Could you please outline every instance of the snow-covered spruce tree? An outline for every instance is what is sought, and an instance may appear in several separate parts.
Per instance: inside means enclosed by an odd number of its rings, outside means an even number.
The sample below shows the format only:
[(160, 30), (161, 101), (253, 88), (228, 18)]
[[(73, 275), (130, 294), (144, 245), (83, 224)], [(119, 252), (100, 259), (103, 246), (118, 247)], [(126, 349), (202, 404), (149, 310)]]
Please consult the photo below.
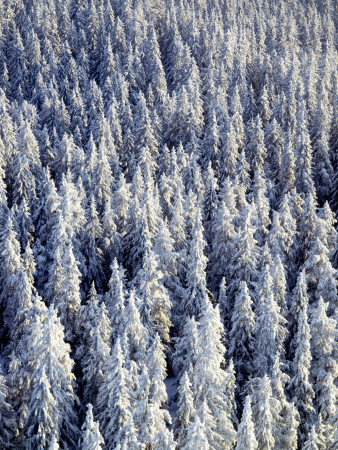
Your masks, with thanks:
[(302, 449), (307, 450), (319, 450), (321, 447), (321, 443), (317, 435), (314, 424), (312, 426), (308, 435), (308, 437), (304, 443)]
[[(70, 357), (70, 346), (64, 342), (64, 335), (63, 328), (52, 304), (43, 323), (35, 322), (35, 327), (43, 325), (41, 330), (37, 329), (33, 330), (30, 338), (33, 345), (30, 350), (32, 356), (29, 362), (30, 369), (32, 373), (30, 383), (32, 391), (24, 428), (25, 434), (33, 446), (37, 444), (43, 446), (50, 443), (53, 435), (65, 446), (72, 446), (77, 442), (78, 436), (77, 418), (74, 409), (74, 404), (77, 399), (74, 393), (75, 377), (72, 372), (73, 362)], [(43, 420), (44, 428), (39, 428), (41, 420)], [(44, 440), (46, 435), (47, 442), (39, 442), (40, 439)]]
[(320, 297), (327, 299), (329, 303), (332, 313), (338, 304), (337, 279), (337, 272), (332, 265), (330, 259), (330, 252), (325, 241), (326, 241), (326, 230), (323, 228), (321, 219), (319, 220), (309, 243), (308, 254), (304, 264), (304, 268), (307, 272), (309, 285), (314, 291), (314, 296), (313, 300), (316, 304)]
[(241, 385), (253, 371), (253, 356), (255, 344), (254, 332), (255, 326), (255, 317), (252, 308), (252, 301), (247, 288), (246, 281), (241, 281), (239, 289), (237, 293), (233, 311), (231, 316), (229, 337), (228, 352), (229, 357), (233, 358), (234, 365), (236, 373), (237, 382)]
[(0, 235), (0, 259), (1, 263), (0, 276), (0, 284), (1, 288), (0, 299), (0, 305), (2, 313), (2, 334), (10, 328), (15, 312), (17, 308), (16, 293), (17, 276), (21, 265), (20, 258), (20, 245), (15, 234), (11, 212), (9, 213), (7, 219), (6, 224)]
[(300, 312), (297, 330), (295, 346), (296, 347), (295, 354), (292, 365), (292, 376), (288, 388), (294, 402), (300, 415), (300, 423), (298, 433), (299, 442), (301, 445), (305, 442), (308, 431), (309, 432), (315, 411), (313, 405), (313, 399), (315, 395), (310, 379), (310, 369), (312, 357), (310, 347), (310, 340), (311, 338), (307, 312), (308, 304), (305, 303)]
[(104, 438), (106, 447), (112, 449), (122, 445), (125, 440), (129, 439), (129, 435), (135, 431), (132, 425), (132, 413), (130, 403), (130, 393), (127, 384), (127, 370), (125, 367), (125, 359), (122, 353), (120, 342), (120, 338), (118, 338), (108, 359), (103, 370), (103, 381), (99, 389), (96, 408), (97, 412), (97, 417), (100, 423), (101, 431)]
[(185, 315), (195, 316), (199, 318), (208, 301), (208, 292), (206, 282), (206, 272), (207, 258), (204, 253), (206, 243), (203, 236), (203, 228), (200, 208), (198, 209), (194, 218), (191, 240), (189, 246), (187, 261), (187, 286), (183, 301), (183, 311)]
[(218, 307), (214, 308), (209, 301), (202, 312), (198, 333), (198, 347), (193, 370), (191, 374), (194, 402), (196, 410), (202, 408), (204, 401), (206, 407), (209, 411), (210, 421), (205, 423), (208, 442), (211, 447), (220, 448), (227, 446), (230, 448), (235, 444), (236, 434), (231, 419), (233, 415), (233, 404), (231, 404), (230, 392), (228, 391), (230, 379), (228, 372), (223, 368), (225, 348), (222, 341), (223, 334), (224, 330), (221, 321)]
[(275, 439), (273, 431), (275, 416), (272, 403), (272, 394), (270, 378), (265, 374), (262, 378), (258, 378), (253, 395), (254, 395), (252, 411), (252, 417), (255, 427), (255, 434), (259, 449), (269, 450), (274, 448), (275, 444)]
[(152, 336), (156, 332), (160, 334), (162, 340), (169, 342), (169, 331), (171, 324), (171, 302), (168, 292), (163, 283), (163, 275), (158, 265), (156, 255), (152, 250), (148, 250), (145, 255), (143, 266), (137, 274), (135, 281), (141, 302), (140, 311), (142, 322)]
[(33, 385), (32, 396), (29, 406), (28, 414), (25, 425), (25, 429), (26, 438), (30, 447), (41, 449), (45, 448), (52, 443), (53, 439), (58, 440), (60, 436), (56, 435), (56, 431), (59, 427), (59, 412), (57, 407), (57, 403), (51, 391), (51, 385), (45, 373), (45, 369), (43, 366), (37, 374), (36, 380)]
[(142, 323), (140, 312), (138, 308), (140, 300), (136, 297), (135, 290), (131, 290), (129, 294), (128, 301), (124, 311), (124, 315), (123, 320), (125, 336), (127, 337), (128, 343), (129, 355), (131, 360), (135, 360), (138, 362), (144, 362), (145, 354), (150, 335), (149, 331)]
[(284, 352), (283, 344), (285, 340), (287, 333), (286, 325), (287, 321), (280, 313), (280, 308), (275, 299), (273, 291), (273, 281), (271, 275), (270, 268), (267, 264), (263, 269), (258, 296), (259, 298), (256, 310), (255, 327), (254, 333), (255, 339), (254, 368), (257, 376), (262, 376), (267, 373), (270, 376), (274, 362), (278, 355)]
[(183, 325), (180, 331), (179, 336), (173, 338), (175, 345), (175, 350), (172, 357), (173, 361), (172, 363), (175, 375), (179, 378), (187, 371), (188, 371), (191, 365), (193, 366), (195, 362), (195, 358), (197, 354), (198, 350), (198, 324), (193, 315), (193, 317), (188, 316), (185, 320)]
[(179, 275), (179, 253), (175, 249), (175, 241), (171, 234), (167, 221), (160, 220), (158, 232), (154, 240), (154, 250), (157, 260), (163, 274), (162, 282), (167, 289), (173, 305), (172, 309), (176, 306), (183, 293), (183, 287)]
[(178, 389), (179, 396), (178, 403), (178, 409), (175, 417), (174, 426), (174, 433), (176, 441), (178, 446), (183, 446), (186, 440), (187, 433), (190, 426), (195, 415), (195, 410), (193, 400), (193, 396), (192, 392), (190, 388), (191, 384), (189, 378), (188, 371), (185, 371), (181, 378), (180, 383)]
[(335, 320), (327, 316), (328, 303), (324, 303), (323, 297), (320, 297), (317, 307), (312, 311), (310, 323), (311, 339), (311, 351), (312, 355), (311, 370), (311, 377), (313, 381), (314, 389), (316, 396), (316, 401), (320, 412), (324, 421), (329, 422), (334, 409), (333, 405), (330, 405), (331, 401), (335, 404), (335, 398), (337, 394), (333, 395), (331, 399), (328, 396), (328, 391), (333, 383), (333, 381), (337, 376), (337, 365), (334, 353), (334, 348), (337, 337), (337, 325)]
[(105, 282), (105, 274), (103, 264), (104, 263), (102, 245), (103, 233), (102, 226), (99, 219), (94, 196), (92, 196), (89, 201), (86, 211), (86, 223), (84, 229), (84, 234), (82, 244), (82, 253), (85, 258), (85, 266), (86, 264), (85, 274), (83, 282), (84, 289), (86, 292), (94, 279), (99, 292), (102, 292), (103, 286)]
[(0, 365), (0, 421), (1, 425), (0, 438), (0, 442), (1, 446), (5, 449), (12, 447), (13, 439), (17, 433), (17, 428), (14, 411), (12, 407), (8, 402), (8, 390), (5, 378), (2, 373), (2, 368)]
[(309, 303), (307, 291), (306, 273), (304, 269), (299, 273), (297, 280), (296, 285), (292, 293), (292, 299), (290, 303), (288, 322), (289, 336), (291, 341), (289, 347), (289, 355), (291, 359), (293, 359), (296, 347), (296, 334), (301, 312), (303, 309), (303, 307)]
[(82, 426), (81, 431), (82, 429), (82, 437), (80, 443), (81, 448), (84, 450), (102, 450), (102, 445), (104, 445), (104, 440), (100, 432), (98, 422), (94, 422), (93, 412), (93, 408), (90, 402), (87, 406), (87, 411), (85, 421)]
[(251, 400), (248, 394), (245, 400), (244, 408), (241, 421), (238, 427), (236, 441), (237, 439), (236, 450), (258, 450), (258, 444), (255, 435), (254, 424), (252, 420)]
[(213, 289), (217, 287), (223, 277), (230, 278), (230, 273), (229, 266), (231, 259), (233, 247), (232, 246), (235, 236), (235, 231), (231, 212), (227, 206), (225, 200), (222, 199), (220, 202), (215, 214), (212, 225), (212, 231), (213, 235), (212, 244), (212, 250), (209, 258), (210, 264), (210, 271), (212, 275), (212, 281)]
[(273, 395), (272, 401), (276, 412), (274, 415), (274, 435), (276, 442), (276, 446), (283, 448), (297, 449), (297, 431), (299, 424), (299, 414), (293, 403), (288, 402), (285, 391), (285, 387), (291, 378), (286, 373), (281, 370), (283, 366), (280, 362), (279, 354), (277, 355), (273, 368), (271, 378), (272, 395)]
[(110, 353), (110, 347), (111, 327), (104, 301), (99, 306), (94, 284), (89, 294), (86, 314), (89, 320), (83, 324), (83, 331), (85, 334), (81, 341), (86, 344), (78, 348), (79, 354), (82, 350), (82, 357), (80, 362), (83, 373), (83, 379), (85, 383), (84, 390), (84, 398), (89, 402), (94, 403), (99, 389), (103, 382), (105, 365)]
[(198, 448), (202, 450), (207, 450), (211, 448), (209, 444), (207, 439), (205, 425), (200, 420), (198, 416), (196, 415), (188, 430), (186, 441), (185, 445), (182, 448), (182, 450), (192, 450)]
[(78, 263), (74, 256), (71, 242), (64, 242), (63, 246), (57, 248), (53, 264), (50, 269), (49, 284), (50, 299), (59, 313), (61, 322), (65, 328), (65, 337), (68, 342), (73, 342), (76, 331), (75, 327), (77, 314), (81, 304), (80, 287), (80, 280), (81, 274), (78, 268)]
[(123, 269), (118, 265), (116, 257), (112, 263), (111, 270), (111, 276), (108, 285), (108, 290), (104, 297), (105, 305), (106, 305), (112, 329), (112, 337), (115, 339), (122, 334), (124, 328), (123, 317), (124, 319), (125, 301), (125, 293), (123, 275)]
[(253, 218), (253, 205), (248, 205), (241, 218), (241, 226), (233, 242), (233, 248), (230, 266), (231, 282), (229, 282), (229, 287), (228, 291), (230, 312), (231, 311), (235, 300), (234, 296), (239, 287), (240, 281), (246, 281), (249, 293), (255, 304), (256, 300), (256, 284), (258, 276), (257, 267), (259, 256), (259, 250), (256, 239), (254, 237), (255, 229), (252, 224)]

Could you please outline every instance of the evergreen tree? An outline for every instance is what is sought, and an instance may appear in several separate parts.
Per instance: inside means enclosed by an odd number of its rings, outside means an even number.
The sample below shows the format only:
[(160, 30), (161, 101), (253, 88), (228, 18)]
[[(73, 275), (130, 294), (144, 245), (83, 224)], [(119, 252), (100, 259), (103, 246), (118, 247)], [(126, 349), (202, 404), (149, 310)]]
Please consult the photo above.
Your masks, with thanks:
[(255, 396), (255, 401), (253, 409), (253, 421), (255, 425), (255, 434), (259, 449), (273, 449), (275, 444), (275, 439), (273, 433), (274, 420), (271, 402), (272, 393), (270, 380), (268, 376), (264, 374), (264, 377), (258, 379), (257, 390), (254, 394)]
[(170, 316), (171, 302), (167, 290), (163, 284), (163, 274), (159, 269), (155, 254), (151, 249), (145, 256), (143, 268), (137, 274), (137, 282), (139, 291), (139, 295), (142, 302), (140, 313), (141, 313), (141, 319), (151, 335), (154, 331), (158, 332), (163, 340), (169, 342), (169, 331), (171, 324)]
[(98, 423), (94, 421), (93, 414), (93, 408), (91, 404), (88, 404), (88, 407), (85, 421), (82, 427), (82, 431), (81, 448), (84, 450), (101, 450), (103, 444), (104, 446), (104, 441), (100, 433), (99, 427)]
[[(77, 422), (74, 407), (76, 399), (74, 392), (75, 377), (72, 371), (73, 363), (70, 357), (70, 346), (64, 342), (64, 335), (63, 328), (52, 304), (48, 311), (46, 319), (42, 324), (38, 322), (34, 325), (38, 327), (42, 325), (42, 329), (33, 329), (30, 339), (32, 356), (29, 362), (32, 374), (30, 383), (33, 388), (27, 416), (24, 427), (27, 437), (38, 445), (43, 446), (51, 442), (53, 433), (63, 445), (75, 445), (78, 435)], [(38, 432), (41, 421), (44, 427)]]
[(124, 318), (125, 306), (125, 293), (123, 279), (123, 270), (118, 265), (116, 258), (115, 258), (112, 265), (111, 269), (112, 271), (108, 286), (108, 290), (105, 296), (105, 302), (112, 328), (112, 335), (115, 339), (122, 334), (124, 328), (124, 324), (123, 322)]
[[(17, 429), (14, 411), (12, 407), (8, 402), (8, 390), (5, 378), (0, 371), (0, 421), (2, 425), (0, 435), (0, 443), (3, 448), (10, 448), (13, 441), (13, 437), (17, 434)], [(0, 370), (2, 371), (1, 365)]]
[(237, 439), (236, 450), (255, 450), (259, 447), (255, 436), (254, 425), (252, 420), (251, 401), (250, 396), (246, 396), (245, 403), (241, 421), (237, 433)]
[(206, 244), (203, 235), (203, 228), (200, 210), (197, 210), (193, 224), (191, 240), (189, 247), (189, 251), (187, 259), (187, 287), (183, 302), (183, 308), (184, 314), (192, 316), (194, 315), (199, 318), (208, 300), (208, 293), (206, 283), (206, 272), (207, 258), (204, 254), (204, 249)]
[(320, 440), (319, 440), (315, 430), (315, 426), (313, 425), (309, 433), (308, 438), (304, 443), (303, 447), (302, 448), (306, 450), (319, 450), (320, 446)]
[(328, 379), (329, 375), (336, 377), (337, 367), (334, 357), (334, 346), (337, 335), (336, 329), (337, 325), (335, 320), (327, 316), (327, 310), (328, 304), (324, 302), (322, 297), (320, 297), (317, 307), (312, 311), (312, 315), (310, 323), (311, 337), (311, 351), (312, 355), (311, 374), (314, 383), (314, 388), (316, 395), (316, 400), (319, 406), (319, 410), (322, 414), (323, 419), (327, 420), (329, 414), (323, 414), (324, 411), (327, 407), (327, 401), (323, 401), (326, 396), (323, 391), (329, 386)]
[(111, 329), (105, 304), (98, 305), (97, 295), (93, 284), (88, 300), (89, 306), (87, 313), (91, 319), (89, 323), (85, 324), (87, 336), (83, 339), (87, 346), (83, 349), (84, 353), (81, 360), (81, 364), (83, 369), (83, 379), (85, 383), (84, 390), (84, 398), (93, 403), (96, 398), (99, 389), (103, 382), (105, 365), (110, 353), (110, 347), (109, 342), (111, 333)]
[(290, 392), (300, 415), (300, 425), (298, 431), (299, 441), (301, 444), (305, 442), (307, 433), (309, 432), (314, 412), (312, 401), (314, 397), (314, 392), (309, 379), (309, 371), (312, 358), (310, 348), (310, 329), (308, 324), (307, 307), (305, 303), (300, 312), (296, 338), (296, 348), (295, 355), (292, 366), (293, 370), (293, 375), (290, 380), (289, 389)]
[(175, 438), (178, 446), (183, 446), (186, 440), (187, 433), (192, 421), (195, 414), (195, 410), (193, 402), (193, 397), (192, 392), (190, 388), (191, 385), (189, 379), (188, 373), (186, 370), (181, 378), (178, 390), (179, 395), (178, 406), (178, 410), (174, 422)]
[(130, 393), (127, 386), (127, 370), (125, 367), (125, 360), (121, 350), (120, 339), (118, 338), (115, 344), (112, 352), (105, 364), (103, 382), (99, 389), (97, 400), (97, 416), (100, 422), (102, 432), (107, 448), (114, 448), (120, 444), (132, 430), (130, 427), (130, 421), (132, 417), (132, 413), (130, 407)]
[[(17, 306), (16, 292), (17, 278), (21, 263), (20, 258), (20, 245), (15, 234), (11, 212), (9, 213), (5, 226), (0, 235), (0, 258), (1, 262), (0, 279), (1, 292), (0, 297), (0, 302), (2, 313), (3, 327), (9, 328), (12, 322)], [(1, 332), (5, 332), (3, 328)]]
[(208, 440), (210, 446), (216, 448), (229, 447), (233, 446), (236, 438), (236, 434), (231, 419), (233, 413), (229, 396), (229, 392), (226, 391), (226, 387), (229, 382), (229, 374), (222, 367), (225, 349), (222, 341), (223, 327), (221, 323), (218, 307), (214, 308), (210, 302), (204, 308), (200, 324), (198, 336), (198, 352), (195, 359), (192, 382), (195, 406), (197, 411), (206, 401), (206, 406), (210, 411), (210, 415), (211, 419), (209, 424), (205, 423)]
[(198, 448), (202, 450), (209, 450), (210, 446), (207, 439), (206, 432), (204, 424), (200, 420), (198, 416), (195, 416), (195, 418), (188, 430), (188, 432), (185, 445), (182, 448), (182, 450), (192, 450)]
[(253, 368), (252, 363), (255, 341), (253, 334), (255, 327), (255, 320), (254, 313), (252, 309), (252, 300), (249, 294), (245, 281), (241, 281), (238, 293), (237, 291), (234, 307), (231, 318), (231, 326), (229, 334), (229, 344), (228, 353), (229, 357), (233, 358), (238, 383), (241, 384), (246, 380), (248, 375), (252, 373)]
[(269, 266), (266, 266), (262, 275), (262, 283), (260, 283), (259, 299), (256, 311), (255, 338), (255, 353), (254, 364), (257, 375), (262, 377), (264, 373), (271, 375), (272, 368), (277, 355), (283, 352), (283, 344), (286, 337), (287, 331), (285, 326), (287, 322), (285, 318), (280, 313), (280, 309), (274, 297), (272, 283), (272, 279)]

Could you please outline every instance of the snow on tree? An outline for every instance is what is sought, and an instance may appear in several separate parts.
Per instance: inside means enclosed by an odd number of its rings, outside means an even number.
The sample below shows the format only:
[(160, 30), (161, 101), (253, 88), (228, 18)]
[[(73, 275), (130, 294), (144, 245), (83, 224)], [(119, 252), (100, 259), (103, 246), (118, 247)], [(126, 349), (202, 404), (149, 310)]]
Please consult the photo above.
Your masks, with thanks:
[(5, 377), (2, 374), (2, 368), (0, 365), (0, 421), (2, 425), (0, 433), (0, 443), (3, 448), (10, 448), (12, 439), (17, 434), (17, 429), (14, 411), (12, 407), (8, 402), (8, 390)]
[(99, 423), (94, 421), (93, 412), (93, 408), (90, 402), (87, 406), (87, 411), (85, 421), (82, 426), (81, 431), (82, 429), (81, 448), (84, 450), (102, 450), (102, 445), (104, 445), (104, 441), (99, 429)]
[(105, 365), (110, 353), (110, 347), (111, 327), (106, 308), (104, 302), (100, 306), (94, 284), (90, 291), (87, 306), (87, 321), (83, 324), (85, 336), (83, 338), (84, 345), (78, 348), (78, 354), (82, 352), (81, 364), (83, 372), (83, 379), (85, 383), (84, 390), (84, 398), (93, 403), (97, 395), (99, 388), (103, 382)]
[(198, 332), (198, 348), (192, 375), (192, 387), (194, 395), (194, 400), (196, 409), (200, 408), (204, 401), (209, 409), (212, 419), (206, 431), (209, 440), (209, 445), (215, 448), (220, 448), (234, 445), (236, 437), (234, 427), (231, 421), (233, 412), (231, 409), (231, 398), (226, 390), (230, 380), (229, 373), (223, 368), (225, 348), (222, 341), (223, 330), (218, 307), (214, 308), (209, 301), (205, 307), (202, 314)]
[(195, 318), (188, 316), (185, 320), (180, 333), (178, 337), (174, 337), (173, 340), (175, 344), (175, 350), (173, 354), (173, 362), (172, 362), (175, 375), (179, 378), (187, 371), (189, 370), (189, 367), (195, 363), (195, 358), (197, 354), (198, 350), (198, 322), (196, 322)]
[(255, 427), (255, 434), (259, 449), (269, 450), (274, 448), (275, 440), (273, 433), (274, 419), (274, 413), (271, 402), (272, 396), (271, 383), (268, 376), (264, 375), (263, 377), (257, 379), (258, 383), (254, 393), (255, 399), (253, 403), (252, 414)]
[(256, 311), (255, 328), (254, 332), (255, 338), (255, 344), (254, 367), (257, 375), (262, 377), (265, 373), (270, 375), (272, 370), (273, 365), (277, 355), (283, 352), (283, 344), (287, 334), (286, 326), (287, 320), (280, 314), (280, 308), (275, 299), (273, 291), (273, 282), (269, 265), (264, 267), (258, 295), (259, 297)]
[(135, 290), (131, 290), (129, 296), (127, 304), (124, 310), (124, 315), (123, 322), (125, 329), (125, 334), (128, 339), (129, 349), (131, 359), (136, 359), (136, 361), (143, 361), (149, 337), (149, 332), (143, 324), (141, 318), (140, 312), (137, 306), (140, 300), (136, 297)]
[(255, 317), (252, 308), (252, 301), (247, 288), (246, 281), (241, 281), (239, 289), (237, 293), (233, 311), (231, 317), (229, 337), (228, 356), (233, 358), (238, 383), (243, 383), (247, 376), (253, 372), (252, 361), (255, 344), (254, 334), (255, 324)]
[(324, 421), (329, 421), (334, 409), (335, 398), (337, 397), (337, 393), (334, 395), (332, 391), (334, 391), (333, 380), (336, 376), (337, 372), (337, 365), (335, 359), (334, 348), (337, 337), (337, 325), (335, 320), (327, 316), (328, 303), (324, 303), (323, 298), (320, 296), (317, 307), (312, 311), (310, 323), (311, 337), (311, 350), (312, 356), (311, 371), (311, 375), (313, 382), (319, 411)]
[(125, 302), (125, 292), (123, 276), (123, 269), (118, 265), (116, 257), (112, 263), (111, 270), (111, 276), (108, 285), (108, 290), (104, 298), (112, 328), (112, 335), (115, 339), (122, 334), (124, 326), (123, 322), (124, 318)]
[(193, 396), (192, 392), (190, 388), (191, 384), (189, 378), (188, 372), (186, 370), (180, 380), (180, 383), (178, 389), (179, 396), (178, 405), (178, 411), (177, 411), (174, 423), (174, 433), (176, 441), (178, 446), (183, 446), (186, 440), (187, 432), (190, 426), (195, 415), (195, 410), (193, 400)]
[(9, 212), (5, 226), (0, 235), (0, 259), (1, 263), (0, 278), (1, 293), (0, 296), (0, 302), (2, 314), (3, 327), (10, 328), (17, 307), (16, 292), (17, 276), (21, 265), (20, 256), (20, 246), (13, 225), (12, 214)]
[(314, 424), (311, 428), (310, 432), (309, 432), (307, 440), (305, 441), (303, 446), (302, 449), (309, 450), (319, 450), (320, 448), (320, 444), (321, 444), (316, 433), (315, 427)]
[(195, 216), (192, 229), (191, 241), (189, 247), (187, 262), (187, 286), (183, 302), (183, 308), (184, 314), (199, 317), (208, 301), (208, 293), (206, 283), (206, 272), (207, 258), (204, 253), (206, 243), (203, 236), (203, 228), (201, 216), (201, 211), (198, 209)]
[(171, 324), (170, 316), (171, 304), (170, 298), (168, 292), (163, 283), (163, 275), (158, 265), (158, 262), (155, 253), (150, 249), (145, 255), (143, 267), (139, 271), (135, 280), (138, 287), (139, 296), (141, 301), (140, 309), (141, 319), (150, 334), (154, 334), (154, 332), (158, 332), (163, 340), (169, 342), (169, 331)]
[(120, 342), (120, 338), (118, 338), (114, 346), (111, 354), (106, 361), (104, 369), (104, 374), (103, 381), (99, 389), (97, 400), (97, 417), (100, 422), (101, 431), (105, 441), (105, 445), (109, 448), (113, 448), (119, 445), (126, 437), (132, 431), (130, 427), (130, 422), (132, 415), (130, 404), (130, 393), (127, 384), (127, 370), (125, 367), (125, 359), (122, 353)]
[(210, 446), (207, 439), (206, 432), (204, 424), (200, 420), (198, 416), (195, 416), (195, 418), (188, 430), (188, 432), (185, 445), (182, 448), (182, 450), (192, 450), (198, 448), (202, 450), (209, 450)]
[(300, 312), (297, 329), (295, 346), (296, 345), (295, 355), (292, 364), (292, 376), (288, 388), (290, 393), (300, 415), (300, 423), (298, 431), (299, 442), (304, 443), (308, 432), (309, 432), (311, 423), (313, 419), (314, 410), (313, 405), (314, 391), (310, 381), (310, 369), (312, 357), (310, 347), (310, 340), (311, 338), (307, 312), (308, 305), (305, 303)]
[[(77, 399), (74, 392), (75, 382), (75, 377), (72, 372), (73, 362), (70, 357), (70, 345), (64, 342), (64, 330), (52, 304), (47, 313), (46, 320), (40, 324), (36, 322), (35, 327), (43, 325), (41, 331), (34, 329), (30, 338), (32, 359), (28, 362), (32, 372), (30, 383), (33, 389), (24, 428), (29, 438), (47, 439), (49, 443), (54, 433), (66, 445), (74, 445), (77, 440), (78, 431), (77, 420), (74, 410), (74, 404)], [(44, 421), (41, 433), (35, 434), (39, 428), (40, 418)], [(46, 445), (42, 442), (37, 445)]]
[(258, 274), (257, 271), (257, 266), (259, 255), (259, 251), (256, 239), (254, 237), (255, 229), (252, 224), (253, 206), (249, 205), (246, 211), (244, 211), (244, 215), (241, 219), (241, 226), (233, 242), (233, 249), (230, 268), (230, 272), (232, 280), (229, 284), (230, 307), (234, 302), (234, 294), (238, 289), (241, 281), (246, 281), (249, 293), (255, 303), (256, 297), (256, 282)]
[(238, 428), (236, 440), (237, 439), (236, 450), (258, 450), (258, 444), (255, 435), (254, 424), (252, 420), (251, 400), (249, 394), (245, 400), (244, 408), (241, 421)]
[(53, 396), (50, 383), (45, 373), (45, 368), (42, 367), (33, 386), (32, 397), (29, 406), (29, 412), (27, 418), (26, 418), (25, 431), (29, 445), (34, 448), (42, 449), (51, 444), (53, 438), (59, 438), (55, 434), (60, 418), (60, 414), (58, 410), (57, 403)]

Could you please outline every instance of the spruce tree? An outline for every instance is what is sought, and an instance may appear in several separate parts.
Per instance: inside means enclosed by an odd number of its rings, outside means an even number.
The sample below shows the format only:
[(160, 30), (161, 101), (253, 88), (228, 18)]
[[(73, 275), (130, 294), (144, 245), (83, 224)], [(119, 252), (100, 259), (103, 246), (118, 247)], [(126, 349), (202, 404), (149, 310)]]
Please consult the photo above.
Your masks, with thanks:
[(298, 430), (299, 442), (304, 444), (308, 432), (309, 432), (311, 423), (313, 419), (314, 410), (312, 402), (315, 395), (309, 377), (310, 368), (312, 357), (310, 347), (310, 342), (311, 336), (308, 321), (307, 310), (308, 306), (306, 302), (301, 310), (297, 327), (295, 356), (292, 365), (292, 375), (289, 386), (289, 392), (290, 392), (300, 415), (300, 425)]
[(82, 426), (82, 431), (81, 448), (84, 450), (102, 450), (102, 445), (104, 445), (104, 441), (101, 435), (99, 428), (99, 424), (94, 421), (93, 414), (93, 408), (90, 402), (87, 406), (87, 410), (86, 417), (85, 421)]
[(258, 450), (258, 444), (255, 435), (254, 424), (252, 420), (251, 400), (250, 396), (246, 396), (245, 403), (241, 421), (237, 433), (237, 439), (236, 450)]

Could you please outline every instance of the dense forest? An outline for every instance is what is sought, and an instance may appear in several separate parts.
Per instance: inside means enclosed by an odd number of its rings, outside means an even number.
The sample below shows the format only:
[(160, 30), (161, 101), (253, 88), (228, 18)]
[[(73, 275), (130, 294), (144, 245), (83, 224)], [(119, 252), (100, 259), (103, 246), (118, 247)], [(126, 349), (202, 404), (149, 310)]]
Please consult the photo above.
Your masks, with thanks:
[(329, 0), (0, 0), (0, 448), (20, 450), (210, 450), (338, 450), (337, 292), (338, 244), (337, 222), (338, 186), (337, 3)]

